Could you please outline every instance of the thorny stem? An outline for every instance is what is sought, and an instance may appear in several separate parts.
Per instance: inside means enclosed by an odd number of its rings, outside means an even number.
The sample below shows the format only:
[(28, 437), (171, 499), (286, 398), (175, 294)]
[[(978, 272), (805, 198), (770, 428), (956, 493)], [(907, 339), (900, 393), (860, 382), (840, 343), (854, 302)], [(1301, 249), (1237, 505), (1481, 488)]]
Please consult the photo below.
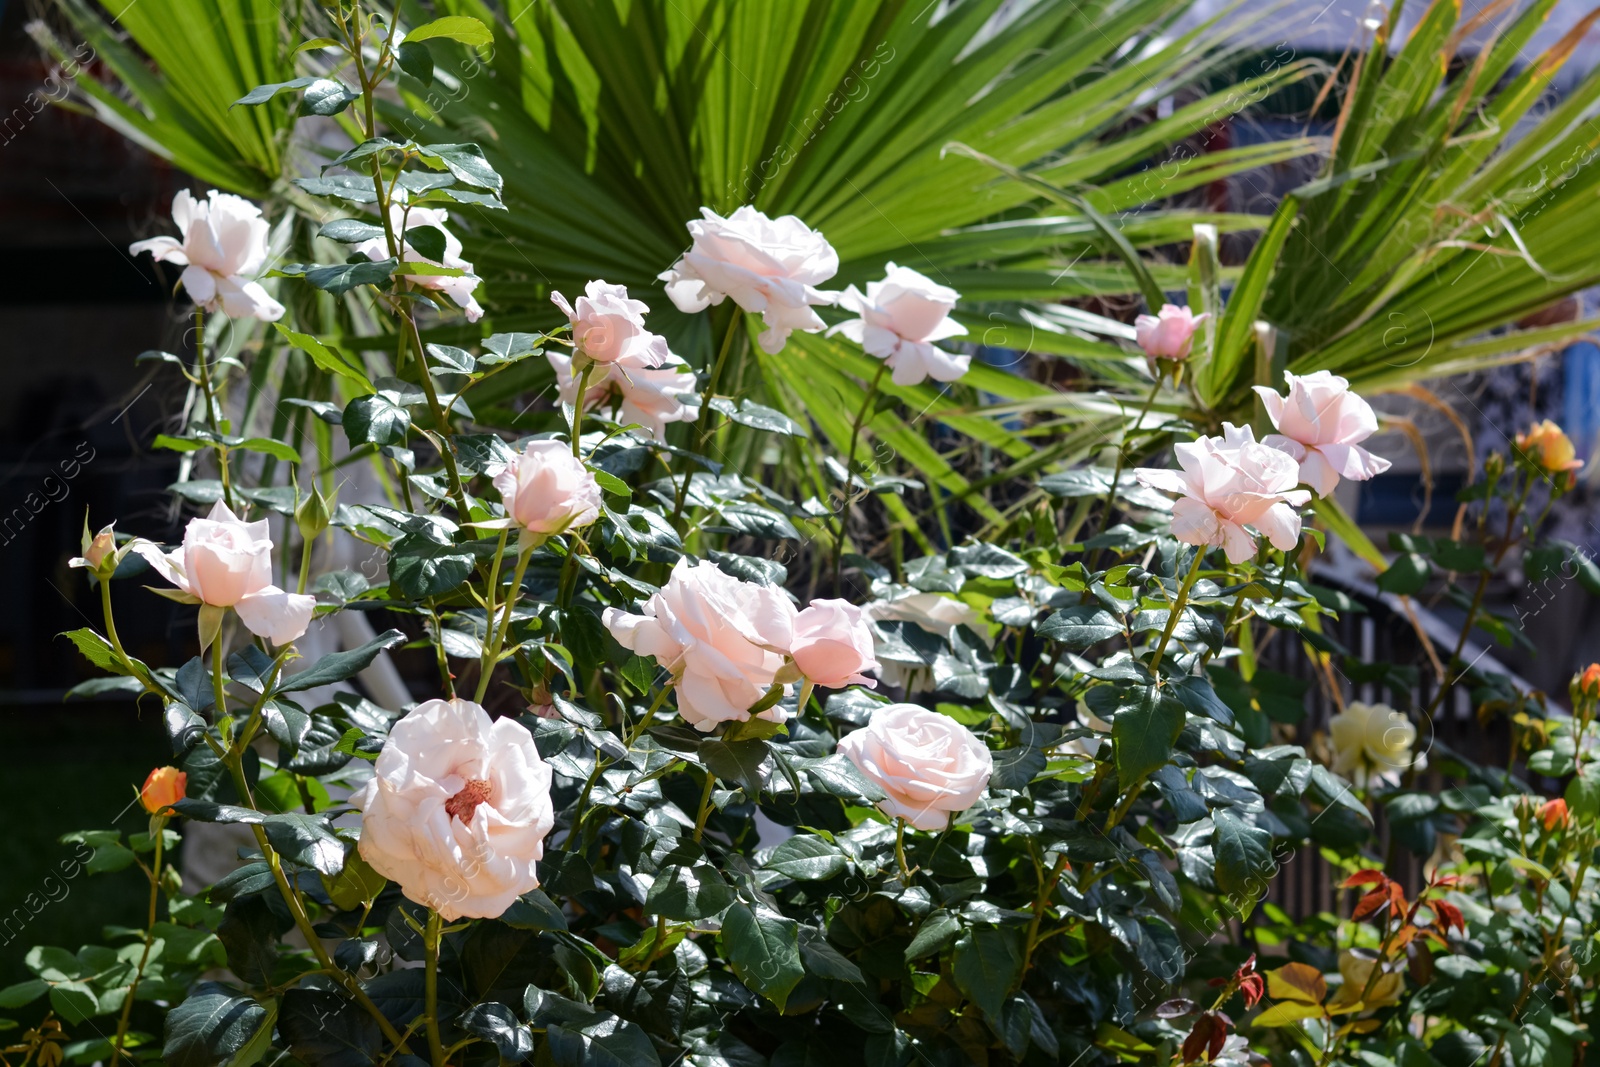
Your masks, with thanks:
[(715, 777), (708, 769), (693, 834), (693, 840), (697, 843), (701, 841), (711, 808), (711, 800)]
[(154, 850), (153, 863), (150, 872), (151, 888), (143, 950), (125, 997), (112, 1050), (111, 1067), (116, 1067), (124, 1053), (124, 1044), (131, 1017), (131, 1012), (139, 986), (149, 960), (154, 937), (153, 928), (157, 920), (165, 827), (165, 818), (151, 820), (154, 833)]
[[(534, 549), (530, 546), (521, 550), (514, 572), (510, 589), (502, 609), (502, 615), (490, 646), (486, 651), (475, 700), (480, 703), (487, 689), (490, 677), (497, 664), (509, 629), (514, 608)], [(494, 621), (491, 615), (490, 624)]]
[[(710, 410), (709, 404), (719, 383), (734, 339), (742, 324), (741, 313), (735, 308), (703, 393), (699, 413), (695, 424), (694, 447), (699, 448), (704, 444), (705, 426)], [(693, 463), (686, 465), (683, 481), (678, 488), (670, 523), (682, 532), (679, 525), (693, 474)]]
[(440, 1035), (437, 1006), (438, 973), (442, 920), (438, 912), (430, 909), (424, 940), (426, 953), (424, 1002), (427, 1038), (433, 1067), (445, 1067), (446, 1059)]
[(896, 818), (896, 838), (895, 853), (902, 884), (909, 887), (911, 882), (912, 873), (908, 866), (904, 849), (904, 838), (906, 823), (905, 818)]
[(1198, 576), (1205, 554), (1204, 546), (1196, 548), (1193, 562), (1179, 589), (1152, 661), (1148, 668), (1153, 676), (1159, 677), (1158, 671), (1168, 644), (1187, 603), (1190, 592)]
[(853, 421), (850, 443), (845, 468), (845, 484), (839, 519), (838, 535), (835, 540), (832, 564), (835, 587), (839, 583), (843, 548), (850, 511), (855, 495), (852, 481), (854, 477), (853, 469), (861, 431), (865, 423), (867, 411), (877, 393), (882, 378), (888, 365), (886, 360), (880, 363)]
[(1163, 379), (1159, 374), (1154, 384), (1138, 413), (1134, 422), (1125, 432), (1117, 448), (1114, 469), (1104, 504), (1099, 533), (1104, 533), (1109, 527), (1113, 512), (1115, 497), (1126, 460), (1126, 453), (1129, 443), (1142, 426), (1142, 422), (1152, 407), (1154, 402), (1160, 391)]
[(1039, 932), (1046, 909), (1067, 865), (1067, 857), (1064, 852), (1059, 854), (1050, 874), (1046, 880), (1041, 883), (1040, 891), (1036, 899), (1032, 918), (1029, 925), (1023, 962), (1020, 974), (1024, 978), (1031, 963), (1031, 959), (1040, 941)]
[(214, 392), (207, 360), (204, 336), (204, 309), (197, 305), (194, 312), (197, 373), (200, 381), (207, 421), (214, 436), (217, 450), (219, 473), (224, 499), (229, 509), (237, 513), (238, 509), (232, 490), (229, 466), (229, 448), (221, 439), (222, 433), (218, 408), (220, 403)]

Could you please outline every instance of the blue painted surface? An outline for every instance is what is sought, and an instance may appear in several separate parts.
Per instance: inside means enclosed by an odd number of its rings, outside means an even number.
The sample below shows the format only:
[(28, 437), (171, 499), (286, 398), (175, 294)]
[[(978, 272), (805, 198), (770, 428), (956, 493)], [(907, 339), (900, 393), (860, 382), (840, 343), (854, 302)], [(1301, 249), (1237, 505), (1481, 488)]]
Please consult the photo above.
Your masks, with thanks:
[(1563, 400), (1562, 424), (1577, 448), (1579, 458), (1587, 461), (1593, 455), (1597, 439), (1600, 435), (1600, 346), (1588, 341), (1580, 341), (1569, 346), (1562, 354)]

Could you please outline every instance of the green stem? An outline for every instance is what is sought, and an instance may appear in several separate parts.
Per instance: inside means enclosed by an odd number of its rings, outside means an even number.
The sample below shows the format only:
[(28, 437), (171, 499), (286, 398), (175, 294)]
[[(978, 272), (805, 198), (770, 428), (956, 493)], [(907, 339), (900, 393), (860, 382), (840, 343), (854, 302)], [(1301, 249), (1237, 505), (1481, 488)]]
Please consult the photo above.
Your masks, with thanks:
[(902, 884), (908, 888), (911, 883), (912, 873), (909, 869), (904, 850), (904, 838), (906, 823), (905, 818), (896, 818), (896, 840), (895, 853)]
[(570, 434), (573, 458), (581, 459), (580, 446), (582, 422), (588, 385), (594, 365), (592, 360), (588, 360), (579, 374)]
[[(613, 763), (607, 759), (603, 763), (597, 751), (595, 765), (586, 781), (575, 808), (569, 831), (569, 840), (576, 835), (586, 811), (593, 787), (601, 773)], [(648, 710), (632, 728), (625, 741), (625, 747), (630, 751), (656, 714), (671, 691), (671, 686), (664, 686), (658, 694)]]
[[(694, 439), (696, 448), (702, 448), (705, 436), (705, 427), (710, 411), (709, 402), (713, 398), (726, 364), (736, 334), (740, 332), (741, 318), (739, 310), (735, 308), (707, 382), (707, 386), (702, 395), (700, 409), (696, 420)], [(693, 473), (693, 464), (686, 465), (683, 482), (678, 487), (673, 513), (670, 520), (672, 525), (682, 533), (680, 522)]]
[(222, 631), (220, 627), (213, 641), (213, 686), (215, 706), (215, 721), (220, 723), (226, 715), (226, 703), (224, 673), (224, 643)]
[(853, 484), (854, 473), (853, 468), (861, 431), (865, 425), (867, 411), (877, 393), (882, 378), (887, 368), (887, 361), (882, 361), (879, 365), (853, 421), (851, 437), (845, 468), (846, 479), (839, 519), (838, 533), (834, 548), (832, 565), (835, 587), (839, 584), (843, 546), (846, 538), (846, 530), (851, 507), (855, 496)]
[(1143, 421), (1153, 405), (1162, 385), (1162, 378), (1159, 374), (1153, 387), (1139, 411), (1134, 422), (1124, 434), (1117, 448), (1114, 470), (1105, 500), (1099, 533), (1104, 533), (1109, 527), (1113, 511), (1115, 498), (1126, 459), (1126, 450), (1134, 435), (1140, 430)]
[(445, 468), (452, 498), (458, 510), (460, 522), (470, 521), (470, 516), (463, 485), (453, 452), (448, 443), (449, 428), (447, 413), (441, 404), (424, 355), (424, 349), (415, 320), (408, 308), (402, 315), (403, 323), (410, 333), (413, 345), (417, 354), (419, 370), (418, 377), (434, 420), (439, 439), (436, 443)]
[(229, 509), (238, 513), (238, 508), (231, 487), (228, 446), (221, 441), (222, 435), (217, 398), (214, 392), (207, 360), (204, 337), (204, 309), (196, 305), (194, 312), (197, 370), (206, 411), (206, 419), (216, 440), (220, 478), (224, 499)]
[(1201, 546), (1196, 548), (1193, 562), (1181, 585), (1149, 668), (1152, 675), (1159, 678), (1158, 671), (1166, 649), (1188, 600), (1191, 589), (1197, 578), (1205, 555), (1205, 548)]
[[(489, 647), (485, 653), (474, 702), (481, 703), (488, 686), (491, 675), (498, 662), (510, 625), (512, 614), (520, 593), (525, 575), (533, 550), (531, 546), (520, 551), (511, 585), (502, 608), (502, 615)], [(494, 619), (491, 614), (489, 624), (494, 626)]]
[(1041, 883), (1041, 890), (1036, 900), (1027, 935), (1023, 964), (1018, 979), (1019, 984), (1025, 979), (1033, 955), (1040, 941), (1039, 932), (1043, 917), (1053, 894), (1066, 867), (1067, 857), (1065, 853), (1060, 853), (1048, 879)]
[(693, 834), (693, 840), (697, 843), (701, 841), (711, 808), (711, 800), (715, 777), (708, 769)]
[(124, 1052), (124, 1045), (131, 1017), (131, 1012), (142, 977), (149, 960), (152, 945), (155, 939), (153, 928), (157, 920), (165, 827), (166, 819), (159, 817), (151, 821), (154, 834), (154, 853), (151, 877), (151, 886), (143, 951), (125, 997), (113, 1046), (111, 1067), (116, 1067)]
[(425, 935), (426, 962), (425, 967), (425, 1014), (427, 1038), (433, 1067), (445, 1067), (446, 1059), (440, 1035), (437, 1004), (438, 969), (442, 930), (442, 917), (430, 908)]
[(510, 528), (501, 529), (487, 580), (485, 606), (486, 610), (485, 639), (480, 660), (480, 686), (476, 699), (480, 703), (492, 666), (490, 656), (493, 632), (497, 624), (497, 604), (499, 585), (499, 575)]

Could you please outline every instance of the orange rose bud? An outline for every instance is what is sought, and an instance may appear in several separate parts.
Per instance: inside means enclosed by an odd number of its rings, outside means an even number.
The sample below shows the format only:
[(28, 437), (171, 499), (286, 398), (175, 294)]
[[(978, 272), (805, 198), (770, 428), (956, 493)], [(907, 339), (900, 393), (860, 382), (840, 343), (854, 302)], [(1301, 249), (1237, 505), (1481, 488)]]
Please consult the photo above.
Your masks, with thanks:
[(1558, 480), (1568, 487), (1575, 483), (1575, 473), (1583, 464), (1576, 456), (1576, 449), (1571, 440), (1557, 424), (1548, 419), (1533, 425), (1528, 431), (1517, 435), (1515, 441), (1517, 449), (1536, 467), (1548, 474), (1566, 476)]
[(1544, 827), (1547, 832), (1555, 830), (1558, 826), (1565, 826), (1569, 819), (1569, 813), (1567, 805), (1564, 799), (1558, 798), (1546, 802), (1538, 809), (1538, 815)]
[(140, 793), (140, 803), (148, 813), (153, 815), (165, 812), (186, 795), (187, 774), (173, 766), (164, 766), (151, 770)]
[(1600, 700), (1600, 663), (1591, 663), (1581, 674), (1574, 677), (1571, 688), (1574, 704), (1581, 698), (1591, 700)]

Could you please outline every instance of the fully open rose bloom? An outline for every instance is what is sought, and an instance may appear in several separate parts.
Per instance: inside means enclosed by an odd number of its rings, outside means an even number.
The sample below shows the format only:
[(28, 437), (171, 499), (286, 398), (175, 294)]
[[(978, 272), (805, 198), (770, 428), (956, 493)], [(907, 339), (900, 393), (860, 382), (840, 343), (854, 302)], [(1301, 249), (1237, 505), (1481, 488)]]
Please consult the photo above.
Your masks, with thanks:
[(891, 704), (874, 709), (867, 725), (843, 737), (836, 747), (888, 795), (877, 807), (890, 818), (902, 818), (917, 829), (929, 832), (947, 829), (951, 815), (969, 809), (984, 792), (993, 772), (992, 754), (970, 731), (953, 719), (911, 704)]
[(1241, 563), (1255, 553), (1255, 539), (1245, 526), (1253, 526), (1277, 548), (1286, 552), (1298, 544), (1302, 522), (1296, 508), (1310, 501), (1310, 493), (1295, 488), (1299, 481), (1298, 466), (1290, 455), (1255, 441), (1251, 429), (1224, 423), (1224, 438), (1207, 437), (1174, 446), (1181, 470), (1139, 468), (1135, 473), (1141, 484), (1183, 496), (1173, 506), (1172, 533), (1179, 541), (1198, 546), (1222, 546), (1230, 563)]
[(645, 303), (629, 297), (626, 287), (597, 280), (587, 284), (584, 296), (579, 297), (573, 307), (560, 292), (552, 293), (552, 300), (568, 318), (577, 354), (597, 363), (607, 364), (625, 360), (638, 367), (658, 367), (666, 363), (670, 355), (665, 339), (646, 330), (643, 317), (649, 310)]
[[(680, 715), (692, 726), (706, 733), (724, 721), (748, 721), (750, 708), (765, 696), (787, 665), (787, 654), (793, 642), (796, 610), (780, 588), (740, 581), (706, 560), (693, 565), (680, 558), (666, 584), (645, 602), (641, 616), (607, 607), (602, 621), (622, 646), (642, 656), (652, 656), (673, 675)], [(771, 721), (782, 721), (787, 712), (775, 707), (758, 714)]]
[[(986, 636), (979, 612), (966, 603), (935, 592), (923, 592), (907, 587), (895, 586), (887, 589), (877, 588), (882, 595), (864, 606), (863, 613), (867, 620), (875, 622), (909, 622), (921, 629), (949, 641), (958, 627), (966, 626), (982, 637)], [(908, 695), (915, 689), (925, 689), (931, 687), (931, 674), (920, 661), (914, 664), (892, 660), (886, 655), (880, 662), (879, 677), (887, 684), (905, 689)]]
[(1389, 469), (1390, 462), (1358, 446), (1379, 429), (1374, 409), (1361, 397), (1350, 391), (1348, 381), (1325, 370), (1302, 376), (1284, 373), (1289, 392), (1286, 398), (1266, 386), (1254, 386), (1279, 434), (1265, 436), (1263, 444), (1286, 451), (1299, 462), (1299, 482), (1310, 486), (1319, 496), (1327, 496), (1336, 486), (1341, 476), (1355, 480), (1366, 480)]
[(594, 476), (563, 441), (551, 440), (530, 441), (492, 480), (507, 510), (509, 519), (477, 524), (485, 528), (513, 524), (524, 530), (524, 542), (539, 541), (570, 529), (580, 529), (594, 522), (599, 516), (602, 500), (601, 490)]
[(729, 297), (746, 312), (762, 314), (765, 329), (757, 339), (766, 353), (782, 350), (791, 331), (817, 332), (826, 326), (812, 307), (832, 304), (837, 295), (815, 288), (834, 276), (840, 263), (836, 252), (823, 237), (792, 214), (773, 219), (747, 204), (724, 219), (708, 208), (701, 208), (703, 218), (686, 224), (694, 244), (670, 269), (658, 275), (675, 305), (684, 313), (696, 313)]
[(241, 197), (211, 189), (206, 200), (197, 200), (185, 189), (175, 194), (171, 213), (183, 240), (163, 236), (136, 242), (129, 247), (133, 256), (149, 251), (156, 260), (184, 266), (180, 281), (195, 305), (236, 318), (252, 317), (273, 322), (284, 314), (285, 307), (268, 295), (260, 283), (251, 279), (266, 265), (269, 227), (257, 206)]
[(796, 616), (791, 650), (796, 666), (804, 677), (817, 685), (837, 689), (857, 683), (875, 688), (876, 683), (861, 672), (878, 670), (878, 663), (874, 655), (874, 637), (861, 608), (839, 599), (817, 599)]
[(541, 758), (529, 731), (511, 718), (492, 721), (483, 707), (471, 701), (434, 699), (420, 705), (395, 724), (376, 761), (374, 777), (351, 800), (363, 813), (359, 853), (378, 873), (397, 883), (408, 898), (436, 910), (444, 920), (499, 917), (519, 896), (539, 886), (536, 864), (543, 857), (543, 841), (555, 822), (550, 796), (551, 770)]
[(309, 626), (316, 603), (313, 596), (288, 593), (272, 584), (271, 542), (267, 520), (244, 523), (220, 500), (206, 518), (192, 518), (186, 529), (182, 546), (167, 555), (149, 541), (136, 541), (130, 546), (161, 575), (195, 600), (214, 608), (233, 608), (251, 632), (280, 645), (298, 639)]
[(1402, 773), (1413, 766), (1423, 767), (1422, 757), (1412, 755), (1418, 729), (1405, 715), (1384, 704), (1369, 705), (1360, 702), (1351, 704), (1329, 721), (1329, 734), (1334, 751), (1333, 770), (1349, 777), (1360, 787), (1377, 780), (1398, 781)]
[[(597, 364), (592, 368), (584, 400), (585, 411), (605, 407), (615, 422), (640, 425), (647, 434), (659, 440), (664, 438), (667, 424), (698, 418), (700, 400), (695, 377), (681, 358), (669, 352), (662, 367), (650, 367), (628, 358), (605, 364)], [(572, 370), (572, 356), (549, 351), (546, 356), (556, 375), (558, 392), (563, 403), (576, 403), (578, 381)]]
[(884, 279), (868, 283), (865, 295), (852, 284), (839, 299), (840, 306), (856, 312), (859, 317), (839, 324), (829, 332), (840, 332), (863, 347), (868, 354), (885, 360), (895, 383), (904, 386), (917, 385), (929, 377), (942, 382), (955, 381), (968, 371), (971, 355), (955, 355), (935, 346), (932, 342), (967, 333), (966, 328), (948, 316), (960, 297), (956, 290), (934, 282), (917, 271), (889, 262)]
[(1164, 304), (1156, 315), (1140, 314), (1135, 321), (1136, 342), (1151, 360), (1160, 359), (1179, 362), (1191, 356), (1193, 335), (1206, 318), (1206, 314), (1195, 316), (1187, 305)]
[[(391, 226), (398, 232), (403, 225), (406, 233), (421, 227), (431, 227), (441, 232), (444, 238), (443, 255), (436, 260), (423, 255), (407, 240), (402, 242), (401, 259), (410, 262), (422, 262), (467, 272), (459, 276), (423, 275), (402, 275), (414, 286), (443, 293), (464, 310), (469, 321), (476, 322), (484, 313), (474, 294), (481, 280), (473, 274), (473, 264), (462, 257), (463, 244), (445, 225), (449, 217), (447, 210), (408, 205), (398, 199), (390, 204)], [(353, 246), (352, 251), (361, 254), (374, 261), (381, 261), (391, 257), (386, 237), (380, 236)]]

